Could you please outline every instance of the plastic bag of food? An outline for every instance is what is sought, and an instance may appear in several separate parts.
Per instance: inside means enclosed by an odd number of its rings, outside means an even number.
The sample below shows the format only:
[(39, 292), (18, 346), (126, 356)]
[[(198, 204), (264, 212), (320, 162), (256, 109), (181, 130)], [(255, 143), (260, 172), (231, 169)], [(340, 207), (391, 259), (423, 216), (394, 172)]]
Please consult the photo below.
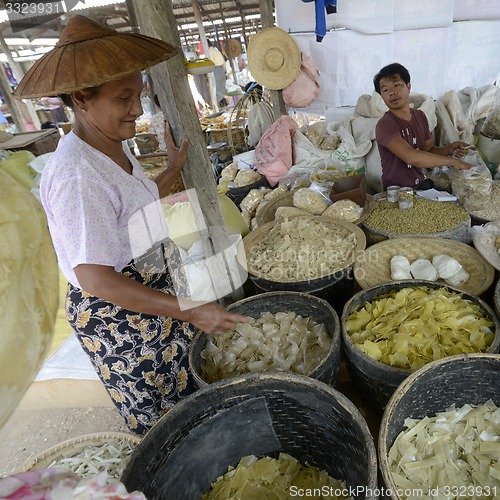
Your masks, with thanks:
[(491, 173), (480, 156), (478, 151), (472, 150), (464, 157), (460, 159), (474, 166), (465, 170), (461, 170), (454, 168), (450, 168), (448, 173), (450, 178), (453, 193), (466, 210), (471, 211), (481, 210), (490, 197), (491, 193), (492, 181)]
[(347, 220), (349, 222), (354, 222), (358, 220), (361, 216), (364, 210), (364, 209), (353, 201), (349, 199), (343, 199), (334, 203), (325, 210), (322, 215), (325, 216), (339, 218)]
[(325, 211), (328, 206), (327, 199), (319, 191), (312, 189), (306, 188), (302, 188), (293, 193), (293, 203), (295, 207), (306, 211), (312, 214), (317, 215), (321, 215)]
[(240, 187), (246, 186), (255, 183), (261, 179), (261, 175), (257, 172), (251, 169), (242, 169), (235, 175), (234, 182)]

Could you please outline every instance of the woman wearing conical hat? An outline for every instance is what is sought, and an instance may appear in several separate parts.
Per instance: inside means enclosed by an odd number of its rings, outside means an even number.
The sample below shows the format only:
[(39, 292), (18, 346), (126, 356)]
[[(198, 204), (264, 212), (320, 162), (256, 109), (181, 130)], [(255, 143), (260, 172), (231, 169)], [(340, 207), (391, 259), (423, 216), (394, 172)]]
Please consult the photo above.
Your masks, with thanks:
[(132, 432), (144, 434), (174, 403), (195, 390), (188, 366), (188, 351), (195, 327), (209, 334), (220, 334), (248, 318), (230, 313), (215, 303), (197, 303), (181, 298), (186, 285), (176, 248), (165, 235), (158, 199), (165, 194), (183, 166), (186, 157), (187, 139), (176, 149), (168, 125), (165, 129), (170, 167), (153, 182), (148, 179), (124, 142), (135, 136), (135, 121), (142, 113), (140, 96), (143, 85), (141, 70), (177, 55), (178, 49), (163, 41), (142, 35), (119, 33), (100, 26), (81, 15), (70, 19), (54, 49), (38, 60), (21, 81), (15, 93), (18, 98), (58, 95), (75, 111), (74, 129), (62, 139), (46, 165), (41, 182), (41, 197), (61, 270), (69, 282), (66, 304), (67, 317), (111, 397)]

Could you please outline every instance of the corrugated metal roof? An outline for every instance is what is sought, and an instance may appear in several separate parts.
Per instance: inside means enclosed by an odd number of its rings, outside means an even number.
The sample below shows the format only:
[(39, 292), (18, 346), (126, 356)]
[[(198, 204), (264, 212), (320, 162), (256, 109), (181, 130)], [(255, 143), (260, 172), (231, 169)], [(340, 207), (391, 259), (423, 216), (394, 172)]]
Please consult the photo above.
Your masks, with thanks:
[[(229, 36), (240, 38), (243, 34), (243, 22), (245, 26), (245, 35), (251, 35), (260, 25), (259, 0), (198, 0), (207, 36), (213, 39), (225, 39), (225, 28), (228, 28)], [(71, 10), (87, 15), (99, 22), (119, 31), (131, 31), (129, 16), (126, 2), (114, 0), (86, 0), (78, 3)], [(192, 6), (191, 0), (172, 0), (173, 10), (176, 17), (181, 39), (186, 49), (199, 40), (198, 29)], [(60, 19), (54, 19), (40, 26), (33, 26), (27, 19), (26, 30), (19, 33), (13, 33), (4, 11), (0, 9), (0, 29), (7, 42), (9, 37), (25, 37), (27, 41), (42, 37), (59, 38)]]

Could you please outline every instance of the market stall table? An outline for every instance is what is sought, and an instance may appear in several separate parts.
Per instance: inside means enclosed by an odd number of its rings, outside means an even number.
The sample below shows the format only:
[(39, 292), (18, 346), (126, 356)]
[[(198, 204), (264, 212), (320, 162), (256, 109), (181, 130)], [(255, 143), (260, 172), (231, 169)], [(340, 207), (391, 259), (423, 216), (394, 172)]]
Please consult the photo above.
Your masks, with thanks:
[(16, 134), (5, 142), (0, 143), (0, 149), (7, 150), (27, 150), (31, 152), (36, 156), (55, 151), (60, 137), (59, 131), (56, 129), (47, 129), (45, 130), (30, 132), (25, 132)]

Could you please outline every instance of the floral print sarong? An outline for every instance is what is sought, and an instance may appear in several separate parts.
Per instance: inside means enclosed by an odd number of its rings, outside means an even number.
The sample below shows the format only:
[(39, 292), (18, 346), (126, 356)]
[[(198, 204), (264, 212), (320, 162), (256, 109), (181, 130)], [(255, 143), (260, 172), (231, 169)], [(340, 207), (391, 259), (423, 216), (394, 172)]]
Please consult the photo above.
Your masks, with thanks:
[[(196, 388), (188, 366), (188, 352), (194, 331), (194, 325), (167, 317), (160, 317), (129, 311), (91, 295), (69, 283), (66, 304), (66, 315), (84, 350), (89, 356), (96, 371), (130, 430), (139, 434), (145, 434), (156, 421), (182, 398), (193, 392)], [(186, 287), (177, 248), (169, 239), (155, 246), (143, 256), (133, 261), (121, 271), (124, 275), (154, 289), (175, 295), (171, 272), (175, 274), (176, 286)]]

